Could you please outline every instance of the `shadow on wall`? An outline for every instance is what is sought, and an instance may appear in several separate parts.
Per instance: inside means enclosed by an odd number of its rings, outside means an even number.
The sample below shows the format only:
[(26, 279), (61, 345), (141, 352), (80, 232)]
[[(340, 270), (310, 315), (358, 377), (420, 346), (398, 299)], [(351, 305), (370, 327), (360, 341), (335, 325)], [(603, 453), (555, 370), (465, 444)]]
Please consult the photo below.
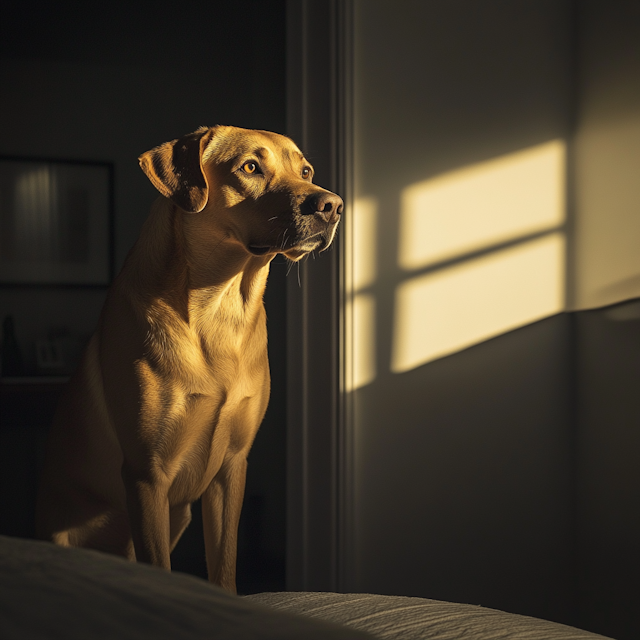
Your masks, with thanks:
[[(469, 602), (552, 619), (620, 637), (633, 637), (635, 585), (640, 560), (625, 531), (638, 532), (638, 521), (631, 509), (638, 492), (636, 429), (638, 405), (632, 385), (637, 384), (639, 302), (591, 311), (572, 311), (576, 299), (588, 300), (588, 273), (577, 292), (574, 258), (580, 237), (567, 207), (567, 144), (563, 138), (554, 139), (420, 180), (398, 189), (393, 217), (388, 194), (362, 196), (355, 201), (350, 230), (351, 294), (347, 315), (350, 319), (350, 377), (355, 417), (357, 510), (353, 534), (357, 542), (350, 588)], [(627, 295), (640, 277), (638, 273), (618, 284)], [(382, 517), (385, 523), (365, 534), (362, 528)], [(607, 274), (614, 279), (618, 273), (615, 264)]]
[[(352, 274), (350, 361), (355, 418), (357, 515), (353, 589), (406, 594), (469, 602), (570, 622), (571, 544), (572, 527), (570, 445), (571, 401), (571, 319), (566, 315), (569, 227), (566, 201), (567, 150), (564, 138), (553, 139), (418, 180), (397, 189), (393, 217), (390, 192), (359, 198), (355, 204), (350, 237)], [(366, 534), (359, 528), (381, 516), (388, 523)]]

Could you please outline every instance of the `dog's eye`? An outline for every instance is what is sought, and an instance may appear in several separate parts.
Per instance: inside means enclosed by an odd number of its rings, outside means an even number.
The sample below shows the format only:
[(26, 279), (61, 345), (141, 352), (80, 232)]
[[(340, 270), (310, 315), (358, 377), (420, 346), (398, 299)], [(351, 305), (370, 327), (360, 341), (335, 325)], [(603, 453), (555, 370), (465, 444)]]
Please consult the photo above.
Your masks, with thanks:
[(303, 179), (306, 179), (310, 177), (311, 173), (311, 172), (310, 168), (306, 167), (302, 169), (301, 175)]
[(249, 174), (253, 174), (257, 172), (258, 172), (259, 168), (256, 162), (252, 161), (248, 161), (242, 166), (242, 170), (246, 173)]

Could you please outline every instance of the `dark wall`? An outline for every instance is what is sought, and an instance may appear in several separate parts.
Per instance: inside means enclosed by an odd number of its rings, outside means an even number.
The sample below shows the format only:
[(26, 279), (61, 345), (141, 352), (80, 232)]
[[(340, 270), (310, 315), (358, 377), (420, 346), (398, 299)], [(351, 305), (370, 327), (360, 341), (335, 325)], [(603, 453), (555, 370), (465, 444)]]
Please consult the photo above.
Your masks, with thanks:
[[(386, 591), (419, 591), (424, 596), (481, 604), (516, 611), (526, 606), (530, 613), (552, 618), (562, 614), (569, 583), (571, 564), (571, 452), (568, 323), (566, 316), (557, 316), (518, 330), (389, 380), (393, 400), (376, 398), (374, 388), (358, 392), (370, 424), (374, 423), (371, 414), (394, 415), (394, 428), (362, 438), (368, 448), (359, 472), (377, 480), (363, 498), (363, 515), (369, 519), (380, 517), (402, 533), (403, 544), (393, 544), (375, 565), (363, 563), (362, 576)], [(383, 544), (387, 525), (369, 533), (373, 547)], [(380, 473), (375, 470), (401, 469), (403, 473)]]
[[(285, 132), (285, 2), (249, 0), (240, 4), (228, 1), (168, 2), (77, 2), (28, 0), (17, 3), (4, 3), (0, 13), (0, 154), (112, 162), (115, 169), (115, 258), (119, 269), (157, 193), (138, 167), (137, 157), (144, 151), (205, 125), (226, 124)], [(251, 454), (247, 492), (247, 512), (242, 523), (243, 573), (238, 582), (249, 591), (260, 581), (284, 587), (284, 489), (285, 389), (284, 350), (285, 269), (281, 263), (274, 266), (266, 296), (273, 386), (271, 406)], [(16, 319), (16, 333), (28, 364), (33, 364), (33, 343), (56, 327), (65, 327), (82, 340), (93, 331), (106, 291), (101, 289), (4, 288), (0, 289), (0, 317), (11, 313)], [(186, 568), (202, 572), (202, 561), (195, 521), (189, 532), (194, 539), (181, 560)], [(254, 554), (247, 565), (246, 554)]]
[(178, 6), (168, 2), (130, 3), (28, 2), (4, 5), (0, 35), (3, 87), (1, 152), (113, 161), (116, 165), (116, 256), (120, 265), (147, 213), (154, 190), (140, 175), (136, 157), (149, 148), (205, 125), (226, 124), (283, 131), (285, 127), (285, 27), (284, 2), (263, 3), (250, 0), (240, 7), (232, 2), (193, 2)]
[(573, 560), (572, 455), (570, 318), (560, 314), (400, 375), (387, 376), (384, 396), (374, 384), (357, 391), (358, 435), (358, 477), (364, 480), (357, 494), (359, 525), (365, 524), (357, 550), (359, 587), (376, 592), (397, 593), (470, 603), (570, 622)]
[(638, 637), (640, 622), (638, 603), (640, 596), (640, 552), (637, 541), (640, 535), (640, 384), (640, 301), (636, 299), (609, 308), (578, 312), (576, 326), (579, 436), (577, 452), (578, 470), (578, 564), (580, 619), (584, 627), (617, 638), (631, 640)]

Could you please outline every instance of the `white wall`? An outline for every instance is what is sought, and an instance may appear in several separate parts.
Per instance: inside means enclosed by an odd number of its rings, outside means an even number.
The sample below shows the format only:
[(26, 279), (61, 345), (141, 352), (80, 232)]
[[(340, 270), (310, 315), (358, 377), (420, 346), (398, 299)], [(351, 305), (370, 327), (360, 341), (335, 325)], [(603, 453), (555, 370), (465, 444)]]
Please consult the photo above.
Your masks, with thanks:
[(623, 639), (638, 636), (637, 593), (640, 480), (637, 438), (638, 305), (634, 301), (606, 310), (583, 311), (640, 296), (640, 17), (637, 3), (623, 1), (413, 1), (355, 0), (354, 31), (355, 204), (345, 229), (351, 299), (347, 309), (347, 359), (354, 433), (353, 512), (348, 528), (346, 590), (399, 593), (476, 603), (579, 625)]
[(576, 200), (578, 215), (576, 221), (576, 281), (575, 308), (583, 309), (597, 307), (640, 296), (640, 81), (640, 11), (637, 3), (630, 0), (607, 2), (600, 0), (588, 0), (581, 3), (580, 72), (576, 152)]
[[(557, 163), (570, 129), (570, 20), (568, 3), (552, 1), (428, 2), (368, 0), (355, 3), (355, 206), (353, 226), (355, 273), (355, 389), (353, 396), (355, 427), (355, 508), (347, 589), (407, 594), (474, 603), (558, 619), (568, 618), (572, 554), (570, 415), (568, 321), (555, 314), (564, 307), (566, 220), (563, 166)], [(549, 283), (552, 303), (518, 319), (489, 318), (489, 327), (473, 334), (483, 303), (475, 308), (464, 291), (454, 314), (451, 287), (496, 258), (508, 260), (489, 281), (477, 281), (490, 297), (498, 279), (514, 275), (510, 257), (559, 235), (563, 253)], [(520, 210), (507, 210), (506, 223), (491, 219), (496, 206), (526, 207), (545, 182), (524, 185), (528, 192), (514, 203), (482, 205), (473, 197), (475, 181), (501, 184), (502, 175), (530, 151), (550, 149), (557, 211), (507, 229)], [(424, 221), (434, 206), (432, 187), (444, 189), (445, 203), (458, 197), (457, 184), (471, 188), (472, 198), (460, 211), (444, 211), (432, 230), (435, 234), (455, 216), (452, 245), (425, 249), (433, 237)], [(409, 326), (399, 327), (402, 287), (447, 276), (444, 299), (426, 297)], [(464, 317), (471, 322), (449, 345), (448, 357), (431, 356), (419, 342), (430, 330), (428, 321), (440, 313), (445, 329)], [(519, 274), (494, 296), (504, 310), (517, 304), (518, 291), (529, 288), (531, 276)], [(402, 238), (410, 186), (431, 202), (414, 217), (408, 238)], [(416, 335), (399, 361), (394, 345), (410, 331)], [(479, 229), (464, 247), (454, 243), (475, 224)], [(497, 232), (482, 236), (493, 223)], [(416, 220), (426, 229), (420, 237)], [(477, 216), (490, 216), (478, 226)]]

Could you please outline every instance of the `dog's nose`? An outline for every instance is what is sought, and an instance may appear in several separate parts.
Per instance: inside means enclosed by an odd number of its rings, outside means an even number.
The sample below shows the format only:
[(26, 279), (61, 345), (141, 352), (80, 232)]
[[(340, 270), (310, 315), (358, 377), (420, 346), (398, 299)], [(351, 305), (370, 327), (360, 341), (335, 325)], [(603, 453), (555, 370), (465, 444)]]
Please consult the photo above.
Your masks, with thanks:
[(338, 223), (339, 217), (343, 210), (343, 200), (337, 195), (333, 193), (324, 191), (310, 196), (306, 203), (308, 213), (312, 213), (319, 216), (328, 223)]

